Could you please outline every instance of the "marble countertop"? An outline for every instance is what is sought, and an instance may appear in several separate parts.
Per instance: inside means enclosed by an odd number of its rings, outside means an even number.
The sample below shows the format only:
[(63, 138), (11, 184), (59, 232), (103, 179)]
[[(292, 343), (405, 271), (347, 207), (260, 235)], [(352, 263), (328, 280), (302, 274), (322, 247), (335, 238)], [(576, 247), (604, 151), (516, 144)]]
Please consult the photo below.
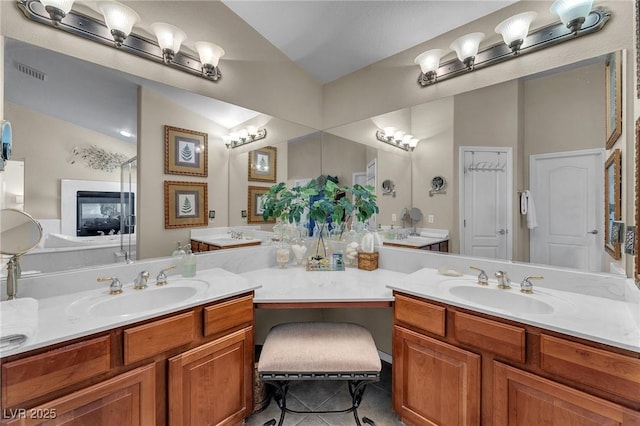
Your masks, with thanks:
[(393, 301), (392, 291), (386, 285), (407, 276), (406, 274), (382, 269), (367, 271), (354, 268), (347, 268), (343, 271), (308, 271), (302, 266), (290, 265), (283, 269), (276, 267), (261, 269), (241, 274), (242, 277), (259, 286), (255, 293), (254, 303), (302, 303), (325, 302), (388, 302)]
[[(633, 309), (640, 310), (639, 304), (542, 287), (534, 287), (534, 294), (529, 295), (520, 293), (518, 282), (513, 282), (510, 290), (498, 290), (495, 281), (490, 281), (490, 287), (479, 286), (475, 275), (464, 275), (460, 277), (452, 277), (441, 275), (433, 268), (424, 268), (401, 278), (388, 285), (390, 289), (444, 303), (550, 330), (625, 349), (640, 352), (640, 326), (632, 313)], [(474, 302), (474, 298), (467, 298), (464, 294), (455, 292), (454, 287), (471, 287), (476, 294), (482, 291), (492, 292), (482, 304)], [(508, 303), (502, 304), (497, 299), (501, 297), (502, 292), (509, 292), (509, 298), (517, 302), (521, 301), (525, 303)], [(549, 308), (551, 312), (542, 312), (528, 309), (534, 305)]]
[[(108, 295), (108, 288), (78, 292), (64, 295), (38, 299), (38, 328), (33, 337), (29, 338), (26, 343), (18, 347), (5, 349), (0, 352), (1, 357), (17, 354), (77, 338), (86, 336), (137, 322), (245, 293), (257, 289), (257, 285), (244, 278), (220, 268), (213, 268), (198, 272), (194, 280), (204, 281), (209, 284), (206, 289), (181, 302), (132, 314), (116, 316), (103, 316), (83, 314), (81, 310), (75, 309), (73, 303), (79, 300), (104, 296), (116, 298), (121, 295)], [(182, 279), (179, 274), (167, 277), (169, 284), (164, 288), (169, 289), (172, 282), (178, 283)], [(124, 285), (123, 295), (133, 293), (132, 284)], [(145, 291), (151, 292), (155, 286), (154, 282), (149, 280), (149, 289), (139, 290), (140, 294)]]

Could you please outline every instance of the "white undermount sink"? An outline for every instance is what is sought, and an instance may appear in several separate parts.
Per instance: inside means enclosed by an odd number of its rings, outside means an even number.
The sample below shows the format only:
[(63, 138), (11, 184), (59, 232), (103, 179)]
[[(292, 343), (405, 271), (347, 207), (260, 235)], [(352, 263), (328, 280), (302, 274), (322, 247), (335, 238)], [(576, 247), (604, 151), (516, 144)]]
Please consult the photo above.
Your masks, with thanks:
[(477, 306), (504, 311), (517, 314), (548, 315), (560, 310), (565, 311), (571, 308), (571, 304), (563, 299), (552, 295), (547, 289), (539, 290), (534, 288), (534, 294), (527, 294), (519, 292), (519, 283), (512, 283), (512, 288), (507, 290), (498, 289), (494, 282), (487, 286), (479, 286), (475, 280), (461, 278), (459, 279), (446, 279), (439, 282), (438, 286), (455, 298)]
[(194, 279), (169, 279), (169, 284), (160, 287), (152, 283), (145, 289), (135, 290), (130, 287), (125, 287), (123, 293), (115, 295), (106, 294), (104, 291), (97, 295), (86, 296), (71, 303), (67, 309), (67, 313), (72, 316), (123, 317), (159, 310), (184, 303), (201, 295), (210, 285), (205, 281)]

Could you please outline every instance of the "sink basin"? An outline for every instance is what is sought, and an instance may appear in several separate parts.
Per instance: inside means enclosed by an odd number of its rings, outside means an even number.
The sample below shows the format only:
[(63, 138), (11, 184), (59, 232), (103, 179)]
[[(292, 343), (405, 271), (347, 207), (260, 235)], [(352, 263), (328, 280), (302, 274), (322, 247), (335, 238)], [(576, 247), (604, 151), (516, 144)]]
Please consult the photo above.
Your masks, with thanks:
[(98, 317), (124, 317), (159, 310), (184, 303), (199, 296), (208, 288), (209, 284), (205, 281), (191, 279), (173, 280), (170, 277), (168, 286), (159, 287), (152, 284), (147, 288), (142, 290), (135, 290), (130, 287), (125, 288), (123, 294), (113, 295), (107, 294), (103, 291), (98, 295), (84, 297), (73, 302), (67, 309), (68, 314), (75, 316), (82, 316), (86, 315)]
[(515, 313), (528, 314), (552, 314), (555, 310), (553, 306), (530, 295), (512, 292), (515, 290), (504, 290), (481, 287), (459, 286), (454, 286), (449, 288), (449, 293), (458, 298), (480, 305)]

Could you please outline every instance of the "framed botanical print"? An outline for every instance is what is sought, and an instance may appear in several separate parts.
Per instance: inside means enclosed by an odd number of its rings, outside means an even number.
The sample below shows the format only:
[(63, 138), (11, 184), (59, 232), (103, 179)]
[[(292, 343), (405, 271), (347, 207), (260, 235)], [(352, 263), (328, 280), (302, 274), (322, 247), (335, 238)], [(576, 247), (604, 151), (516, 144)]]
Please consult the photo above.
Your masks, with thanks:
[(276, 157), (277, 149), (274, 147), (269, 146), (258, 149), (249, 152), (248, 167), (248, 180), (250, 181), (271, 182), (276, 183)]
[(247, 223), (275, 223), (275, 220), (270, 220), (265, 222), (262, 215), (263, 214), (262, 201), (261, 196), (265, 194), (269, 191), (269, 187), (253, 186), (248, 186), (248, 212)]
[(606, 61), (605, 85), (606, 89), (606, 149), (612, 148), (616, 141), (620, 136), (622, 132), (622, 66), (621, 62), (622, 58), (621, 52), (618, 51), (610, 54)]
[(207, 183), (203, 182), (164, 181), (164, 201), (165, 229), (174, 228), (195, 227), (208, 225), (208, 215), (207, 217), (208, 206)]
[(207, 177), (208, 173), (207, 134), (199, 132), (165, 125), (165, 173)]
[(619, 235), (620, 231), (620, 225), (615, 224), (621, 220), (621, 153), (619, 149), (615, 149), (605, 163), (605, 249), (614, 259), (619, 260), (621, 257), (621, 247)]

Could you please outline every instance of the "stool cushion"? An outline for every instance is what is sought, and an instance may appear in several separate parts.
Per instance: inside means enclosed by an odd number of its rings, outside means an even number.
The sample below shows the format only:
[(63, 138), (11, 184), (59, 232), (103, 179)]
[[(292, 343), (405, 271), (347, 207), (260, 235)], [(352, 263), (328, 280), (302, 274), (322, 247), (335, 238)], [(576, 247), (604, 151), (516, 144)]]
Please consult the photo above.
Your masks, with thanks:
[(269, 332), (263, 346), (258, 365), (258, 373), (318, 373), (322, 374), (331, 373), (379, 373), (381, 369), (381, 363), (375, 343), (369, 331), (360, 325), (349, 323), (315, 322), (304, 322), (300, 323), (287, 323), (274, 326)]

